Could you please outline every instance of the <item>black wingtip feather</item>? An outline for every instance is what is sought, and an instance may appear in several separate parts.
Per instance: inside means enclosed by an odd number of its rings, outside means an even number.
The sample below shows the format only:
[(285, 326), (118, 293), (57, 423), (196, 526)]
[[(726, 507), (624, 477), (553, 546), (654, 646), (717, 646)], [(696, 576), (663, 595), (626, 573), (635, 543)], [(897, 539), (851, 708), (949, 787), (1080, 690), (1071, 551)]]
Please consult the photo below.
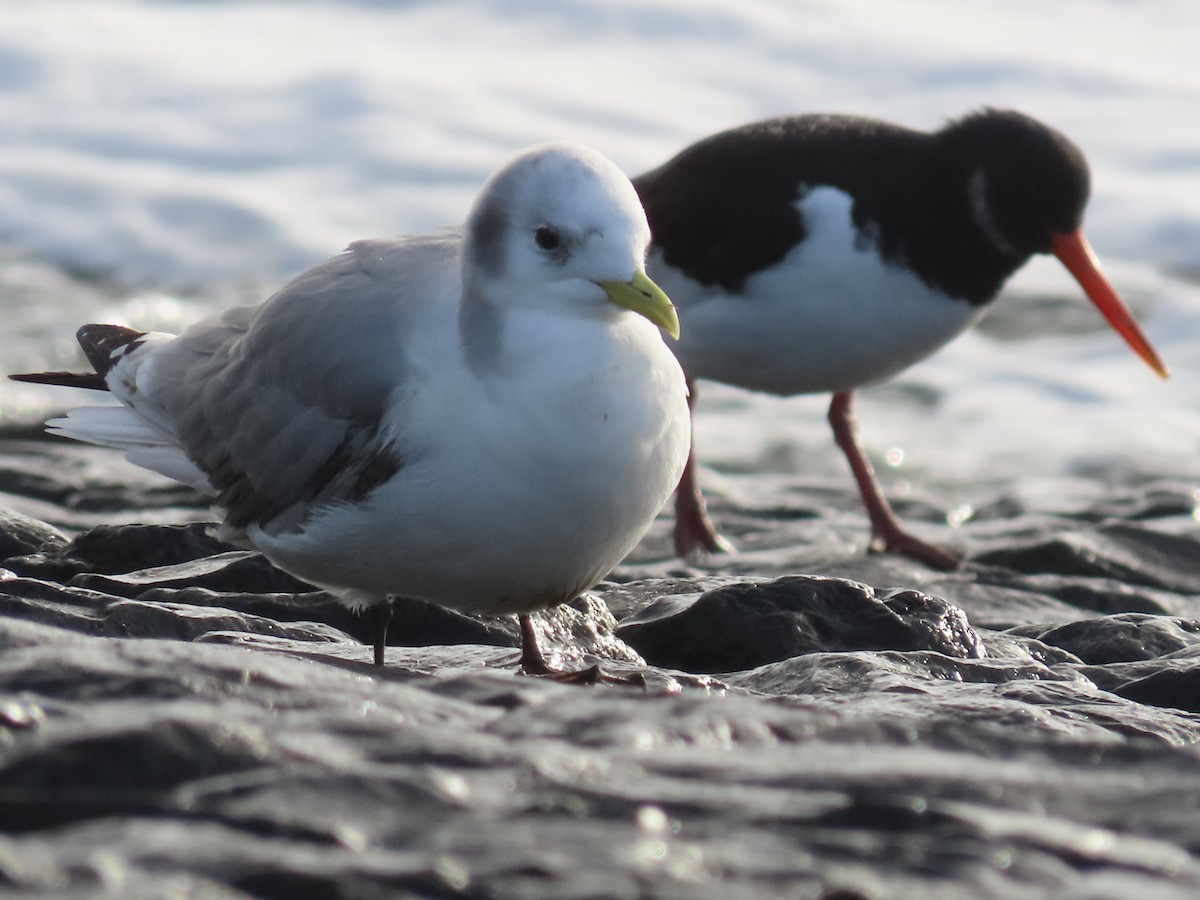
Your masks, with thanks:
[(11, 380), (30, 383), (72, 387), (96, 390), (107, 390), (106, 377), (122, 356), (118, 351), (128, 352), (139, 347), (146, 333), (120, 326), (101, 324), (89, 324), (81, 327), (77, 333), (77, 339), (88, 360), (95, 369), (95, 373), (56, 372), (15, 374), (8, 376)]
[(53, 372), (45, 373), (32, 373), (14, 374), (7, 376), (11, 381), (71, 387), (97, 390), (109, 390), (103, 377), (95, 373)]
[(145, 337), (145, 333), (120, 326), (101, 324), (89, 324), (81, 327), (77, 333), (77, 339), (87, 358), (100, 377), (106, 376), (120, 358), (114, 358), (114, 354), (119, 350), (130, 351), (140, 345), (141, 339)]

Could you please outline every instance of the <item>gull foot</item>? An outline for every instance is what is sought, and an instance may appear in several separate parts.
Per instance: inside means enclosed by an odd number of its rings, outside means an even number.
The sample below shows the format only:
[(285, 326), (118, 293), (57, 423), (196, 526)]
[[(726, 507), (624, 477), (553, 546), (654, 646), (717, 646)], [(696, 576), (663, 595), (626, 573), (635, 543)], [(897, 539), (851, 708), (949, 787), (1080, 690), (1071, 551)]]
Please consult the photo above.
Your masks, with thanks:
[(563, 684), (590, 686), (599, 683), (643, 687), (648, 685), (645, 678), (640, 672), (624, 676), (616, 675), (603, 671), (599, 665), (593, 665), (584, 669), (569, 671), (554, 669), (546, 666), (544, 671), (531, 671), (529, 667), (523, 663), (518, 673), (526, 676), (544, 678)]
[(522, 638), (522, 650), (519, 673), (528, 676), (546, 678), (563, 684), (592, 685), (599, 683), (640, 686), (646, 688), (646, 680), (640, 672), (625, 676), (613, 675), (602, 671), (599, 665), (594, 665), (582, 670), (566, 671), (551, 667), (546, 661), (537, 642), (536, 631), (528, 614), (518, 615)]

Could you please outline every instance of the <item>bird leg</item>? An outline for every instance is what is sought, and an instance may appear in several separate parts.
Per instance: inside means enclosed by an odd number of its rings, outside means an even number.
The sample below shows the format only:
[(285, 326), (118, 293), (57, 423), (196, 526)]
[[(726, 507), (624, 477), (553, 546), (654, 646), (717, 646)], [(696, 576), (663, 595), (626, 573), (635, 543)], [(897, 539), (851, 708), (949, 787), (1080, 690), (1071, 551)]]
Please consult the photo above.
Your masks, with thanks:
[(522, 652), (520, 660), (520, 672), (528, 676), (543, 677), (565, 684), (593, 685), (599, 682), (646, 687), (645, 678), (639, 673), (627, 676), (615, 676), (602, 672), (599, 665), (594, 665), (582, 670), (566, 671), (552, 668), (547, 662), (538, 644), (536, 631), (529, 614), (518, 614), (522, 640)]
[(847, 391), (833, 393), (828, 413), (828, 419), (836, 442), (849, 463), (870, 519), (872, 528), (871, 549), (906, 556), (938, 569), (950, 570), (960, 567), (962, 560), (960, 556), (946, 549), (925, 542), (904, 530), (885, 496), (858, 437), (857, 426), (852, 408), (853, 392)]
[(385, 663), (385, 652), (387, 632), (393, 613), (393, 604), (390, 597), (385, 597), (382, 603), (376, 604), (368, 607), (365, 613), (374, 636), (374, 664), (382, 667)]
[(687, 383), (689, 413), (692, 419), (692, 436), (688, 457), (676, 493), (676, 518), (673, 535), (675, 551), (678, 556), (686, 559), (697, 549), (712, 553), (733, 553), (734, 547), (718, 533), (707, 513), (706, 504), (696, 478), (694, 412), (696, 397), (696, 388), (690, 378)]

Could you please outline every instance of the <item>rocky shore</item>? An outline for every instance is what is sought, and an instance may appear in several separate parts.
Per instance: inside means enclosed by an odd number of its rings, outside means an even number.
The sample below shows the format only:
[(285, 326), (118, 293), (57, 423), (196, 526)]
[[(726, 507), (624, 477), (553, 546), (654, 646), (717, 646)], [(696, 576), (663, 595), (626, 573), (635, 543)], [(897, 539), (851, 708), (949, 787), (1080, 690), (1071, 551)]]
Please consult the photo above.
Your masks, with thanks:
[(632, 558), (589, 596), (540, 618), (544, 645), (569, 665), (597, 661), (616, 673), (643, 672), (647, 687), (567, 687), (516, 675), (516, 623), (472, 618), (413, 601), (398, 604), (385, 669), (372, 667), (363, 623), (318, 591), (207, 535), (203, 502), (100, 451), (14, 433), (0, 443), (0, 552), (0, 882), (7, 895), (26, 897), (915, 897), (1192, 897), (1200, 893), (1200, 535), (1191, 483), (1126, 467), (1059, 484), (1036, 509), (1002, 488), (953, 531), (936, 504), (914, 496), (899, 506), (908, 521), (967, 552), (967, 566), (950, 574), (862, 550), (865, 522), (846, 478), (725, 472), (709, 495), (739, 554), (690, 566), (669, 557), (669, 521), (663, 517)]

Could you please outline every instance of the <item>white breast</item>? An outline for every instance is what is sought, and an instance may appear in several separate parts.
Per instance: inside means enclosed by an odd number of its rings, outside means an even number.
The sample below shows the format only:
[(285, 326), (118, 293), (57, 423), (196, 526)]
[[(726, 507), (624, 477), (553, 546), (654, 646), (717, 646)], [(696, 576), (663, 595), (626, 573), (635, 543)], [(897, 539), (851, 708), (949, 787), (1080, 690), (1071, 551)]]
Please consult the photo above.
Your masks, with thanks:
[(517, 365), (501, 366), (478, 378), (465, 368), (446, 378), (447, 360), (430, 361), (441, 374), (421, 379), (421, 391), (396, 398), (391, 418), (404, 461), (397, 476), (358, 505), (331, 510), (310, 524), (305, 533), (275, 539), (257, 533), (253, 539), (285, 567), (318, 583), (332, 583), (380, 593), (401, 593), (461, 609), (496, 613), (531, 611), (576, 595), (603, 577), (630, 552), (670, 495), (680, 477), (690, 436), (682, 372), (655, 328), (634, 313), (622, 313), (620, 325), (609, 328), (575, 317), (546, 317), (540, 322), (512, 322), (512, 333), (537, 335), (537, 346), (514, 347)]
[(851, 222), (851, 197), (834, 188), (823, 187), (809, 191), (797, 205), (807, 228), (807, 237), (776, 265), (749, 278), (742, 293), (732, 294), (716, 286), (704, 288), (664, 262), (658, 249), (651, 255), (649, 273), (676, 303), (681, 321), (681, 339), (675, 349), (688, 375), (781, 395), (847, 390), (887, 379), (944, 345), (978, 319), (984, 309), (933, 290), (906, 268), (884, 262), (869, 242), (863, 241)]

